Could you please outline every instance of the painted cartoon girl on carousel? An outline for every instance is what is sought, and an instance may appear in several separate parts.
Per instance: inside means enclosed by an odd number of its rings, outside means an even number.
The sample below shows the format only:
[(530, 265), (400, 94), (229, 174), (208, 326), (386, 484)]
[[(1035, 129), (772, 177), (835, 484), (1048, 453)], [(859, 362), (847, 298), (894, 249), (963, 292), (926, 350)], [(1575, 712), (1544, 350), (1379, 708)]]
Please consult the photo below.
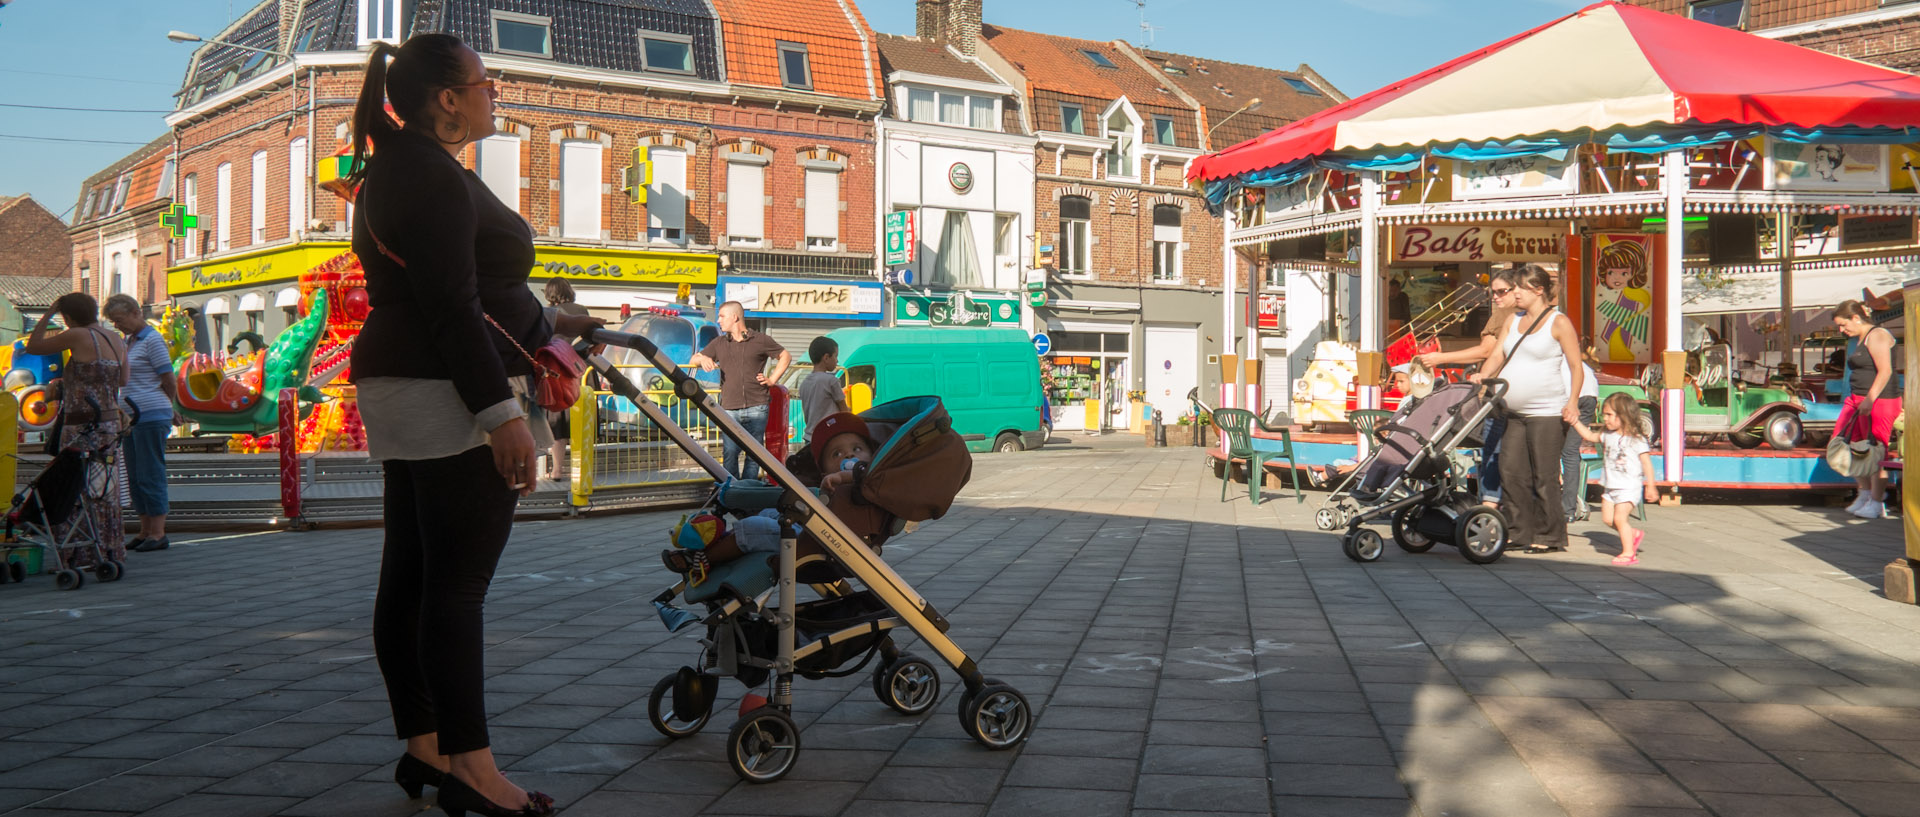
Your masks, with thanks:
[(1629, 240), (1615, 240), (1600, 250), (1597, 264), (1600, 286), (1595, 294), (1597, 312), (1602, 321), (1599, 346), (1608, 362), (1632, 362), (1636, 360), (1636, 347), (1649, 339), (1651, 298), (1646, 250), (1641, 242)]

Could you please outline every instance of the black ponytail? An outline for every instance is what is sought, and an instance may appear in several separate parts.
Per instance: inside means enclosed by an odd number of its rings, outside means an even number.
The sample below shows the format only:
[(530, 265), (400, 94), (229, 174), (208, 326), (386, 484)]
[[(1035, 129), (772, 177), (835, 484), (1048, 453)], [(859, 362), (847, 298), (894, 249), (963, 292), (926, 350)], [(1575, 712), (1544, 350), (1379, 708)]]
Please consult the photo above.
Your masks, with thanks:
[(356, 188), (365, 176), (368, 157), (379, 142), (403, 128), (385, 109), (389, 100), (402, 122), (432, 130), (429, 102), (436, 91), (460, 85), (465, 78), (462, 52), (466, 48), (459, 38), (449, 34), (427, 33), (410, 37), (402, 47), (379, 41), (373, 45), (363, 84), (352, 118), (353, 169), (347, 178)]
[(352, 168), (347, 178), (356, 189), (364, 179), (372, 143), (399, 130), (399, 126), (385, 110), (388, 59), (397, 55), (398, 49), (388, 43), (377, 41), (373, 45), (362, 86), (351, 120)]

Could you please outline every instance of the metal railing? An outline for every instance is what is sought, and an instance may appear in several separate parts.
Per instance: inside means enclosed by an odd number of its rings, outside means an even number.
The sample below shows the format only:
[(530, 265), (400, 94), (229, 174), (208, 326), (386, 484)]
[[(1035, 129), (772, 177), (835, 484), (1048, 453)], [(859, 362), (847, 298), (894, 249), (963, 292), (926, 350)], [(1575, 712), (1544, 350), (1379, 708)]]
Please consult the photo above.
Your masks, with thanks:
[[(595, 490), (699, 484), (713, 481), (701, 467), (637, 409), (631, 401), (602, 389), (593, 388), (593, 375), (589, 372), (580, 398), (570, 410), (571, 503), (576, 507), (590, 506)], [(706, 416), (668, 389), (647, 388), (644, 394), (695, 439), (701, 441), (715, 458), (722, 457), (722, 437)], [(650, 386), (655, 377), (651, 365), (617, 366), (638, 385)]]

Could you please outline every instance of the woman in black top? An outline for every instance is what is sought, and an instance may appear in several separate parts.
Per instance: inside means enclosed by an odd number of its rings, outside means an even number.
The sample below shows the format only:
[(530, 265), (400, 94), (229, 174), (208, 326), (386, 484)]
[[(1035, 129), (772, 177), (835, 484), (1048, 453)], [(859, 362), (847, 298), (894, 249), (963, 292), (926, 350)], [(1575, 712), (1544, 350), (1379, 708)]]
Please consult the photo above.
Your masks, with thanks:
[[(500, 773), (489, 748), (483, 692), (482, 601), (511, 529), (517, 498), (533, 490), (536, 438), (544, 437), (545, 422), (528, 423), (530, 363), (520, 351), (544, 344), (553, 334), (576, 335), (591, 319), (547, 315), (526, 284), (534, 259), (530, 227), (458, 161), (466, 145), (492, 134), (494, 88), (477, 54), (447, 34), (411, 37), (403, 47), (376, 44), (353, 118), (357, 195), (352, 244), (365, 269), (371, 309), (351, 356), (371, 456), (383, 463), (385, 544), (374, 614), (374, 643), (398, 734), (407, 744), (394, 778), (411, 797), (433, 784), (447, 813), (537, 817), (553, 813), (552, 798), (516, 787)], [(384, 112), (383, 100), (407, 123), (403, 127)]]
[[(1892, 389), (1894, 337), (1888, 330), (1870, 321), (1870, 313), (1862, 302), (1849, 299), (1835, 309), (1834, 321), (1839, 331), (1853, 339), (1853, 352), (1846, 359), (1849, 376), (1849, 396), (1845, 399), (1834, 432), (1848, 435), (1856, 454), (1865, 454), (1873, 441), (1885, 446), (1889, 442), (1894, 423), (1901, 411), (1901, 401)], [(1867, 476), (1857, 477), (1858, 495), (1847, 511), (1863, 518), (1882, 518), (1885, 514), (1883, 499), (1886, 481), (1883, 469), (1875, 468)]]

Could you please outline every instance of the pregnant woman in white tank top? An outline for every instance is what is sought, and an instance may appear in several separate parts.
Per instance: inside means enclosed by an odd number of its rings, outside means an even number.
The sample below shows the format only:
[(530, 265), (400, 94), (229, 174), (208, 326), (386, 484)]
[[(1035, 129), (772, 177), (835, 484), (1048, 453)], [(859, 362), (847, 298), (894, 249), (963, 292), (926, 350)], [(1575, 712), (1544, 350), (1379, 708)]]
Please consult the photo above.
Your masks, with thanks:
[(1578, 338), (1570, 320), (1551, 307), (1554, 278), (1545, 268), (1530, 264), (1515, 272), (1514, 307), (1522, 312), (1503, 327), (1494, 354), (1483, 369), (1508, 383), (1504, 412), (1509, 424), (1501, 440), (1502, 507), (1511, 521), (1510, 542), (1533, 553), (1566, 548), (1566, 519), (1563, 511), (1560, 460), (1568, 425), (1579, 421), (1578, 396), (1586, 373), (1574, 361), (1580, 361)]

